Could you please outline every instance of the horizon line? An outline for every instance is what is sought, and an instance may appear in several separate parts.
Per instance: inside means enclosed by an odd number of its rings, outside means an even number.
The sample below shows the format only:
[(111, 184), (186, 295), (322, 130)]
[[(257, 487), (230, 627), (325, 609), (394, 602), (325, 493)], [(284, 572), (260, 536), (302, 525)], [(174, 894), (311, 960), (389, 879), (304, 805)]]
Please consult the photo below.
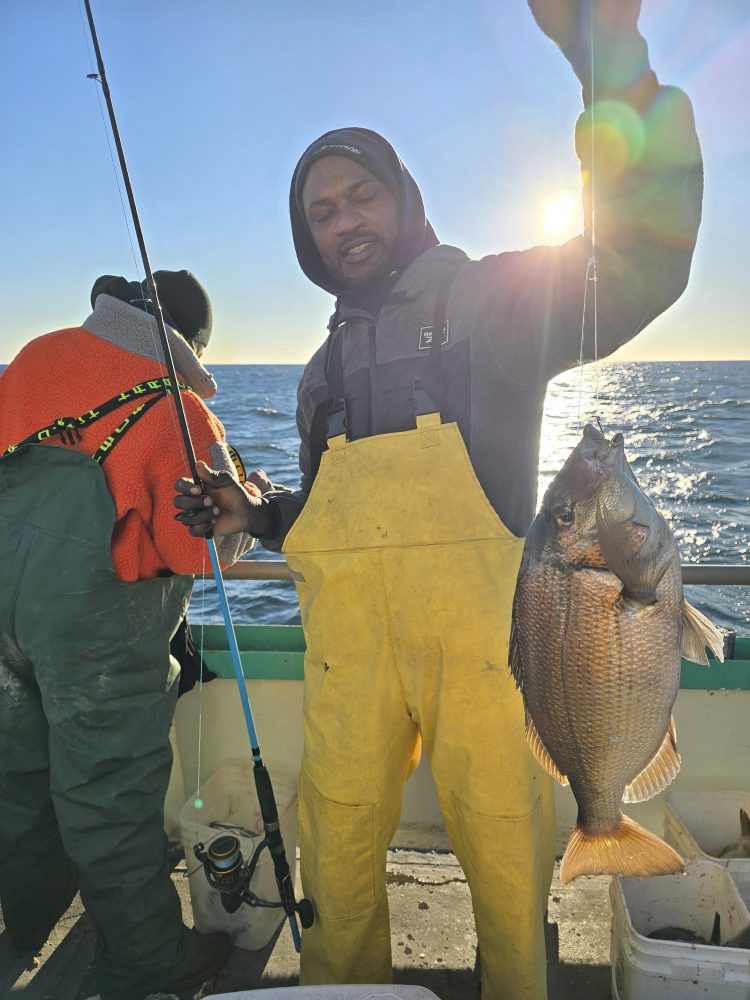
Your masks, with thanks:
[[(585, 362), (583, 367), (597, 363), (601, 365), (632, 364), (682, 364), (698, 362), (707, 363), (750, 363), (750, 357), (695, 358), (667, 358), (633, 359), (614, 359), (608, 357)], [(306, 365), (308, 361), (218, 361), (208, 364), (208, 368), (232, 365), (263, 366), (273, 365), (278, 367)], [(0, 366), (7, 367), (12, 361), (0, 361)], [(573, 371), (582, 366), (576, 365), (564, 371)]]

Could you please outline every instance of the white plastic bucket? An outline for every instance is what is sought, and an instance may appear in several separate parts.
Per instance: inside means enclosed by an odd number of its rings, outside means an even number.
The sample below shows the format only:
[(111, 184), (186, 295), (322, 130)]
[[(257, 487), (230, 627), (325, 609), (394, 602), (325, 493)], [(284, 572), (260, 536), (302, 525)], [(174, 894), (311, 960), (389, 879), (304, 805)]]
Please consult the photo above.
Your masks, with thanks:
[(611, 945), (612, 995), (615, 1000), (656, 1000), (663, 997), (672, 1000), (746, 1000), (750, 995), (750, 951), (743, 949), (652, 939), (647, 936), (658, 929), (678, 927), (695, 932), (706, 940), (710, 938), (716, 911), (720, 914), (720, 941), (726, 941), (750, 925), (750, 914), (726, 868), (707, 861), (690, 861), (685, 875), (661, 876), (643, 879), (618, 877), (612, 880), (609, 891), (613, 910)]
[(750, 813), (750, 791), (701, 791), (674, 791), (668, 793), (664, 805), (664, 820), (665, 838), (683, 857), (710, 860), (729, 867), (750, 872), (750, 859), (728, 859), (720, 856), (723, 849), (738, 842), (740, 835), (740, 808)]
[(441, 1000), (436, 994), (422, 987), (410, 985), (360, 985), (354, 986), (344, 985), (342, 986), (324, 986), (281, 988), (217, 994), (205, 998), (205, 1000), (268, 1000)]
[[(181, 808), (179, 816), (181, 838), (190, 875), (189, 886), (195, 926), (201, 932), (224, 931), (232, 936), (235, 946), (253, 951), (265, 947), (285, 917), (283, 908), (251, 907), (243, 902), (234, 913), (228, 913), (223, 907), (220, 893), (209, 884), (202, 866), (195, 856), (193, 848), (198, 843), (207, 844), (221, 835), (232, 834), (239, 839), (244, 862), (248, 861), (263, 837), (263, 827), (251, 765), (240, 763), (222, 765)], [(297, 781), (274, 773), (272, 781), (288, 863), (293, 880), (296, 866), (297, 828)], [(279, 901), (271, 854), (265, 848), (261, 853), (249, 889), (263, 900)], [(200, 810), (194, 807), (198, 797), (204, 802)]]
[(736, 886), (743, 901), (750, 912), (750, 868), (743, 870), (728, 868), (731, 877)]

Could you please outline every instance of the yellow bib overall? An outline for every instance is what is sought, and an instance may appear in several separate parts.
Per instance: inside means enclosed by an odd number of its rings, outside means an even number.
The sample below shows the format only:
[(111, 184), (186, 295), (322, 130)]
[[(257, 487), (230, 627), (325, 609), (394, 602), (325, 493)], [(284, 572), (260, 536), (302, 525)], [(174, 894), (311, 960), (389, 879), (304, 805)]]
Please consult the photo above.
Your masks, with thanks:
[(284, 549), (290, 567), (301, 576), (297, 586), (306, 641), (303, 756), (300, 797), (301, 868), (304, 891), (315, 907), (315, 924), (303, 934), (301, 970), (302, 984), (385, 983), (393, 979), (385, 876), (386, 851), (399, 822), (403, 787), (418, 758), (420, 737), (432, 769), (447, 830), (470, 887), (480, 947), (484, 1000), (547, 997), (543, 922), (554, 859), (554, 827), (550, 781), (535, 764), (525, 741), (522, 701), (510, 674), (507, 659), (512, 600), (524, 542), (504, 526), (481, 489), (456, 423), (443, 424), (438, 413), (417, 417), (417, 429), (347, 442), (343, 435), (331, 439), (305, 507), (286, 538)]

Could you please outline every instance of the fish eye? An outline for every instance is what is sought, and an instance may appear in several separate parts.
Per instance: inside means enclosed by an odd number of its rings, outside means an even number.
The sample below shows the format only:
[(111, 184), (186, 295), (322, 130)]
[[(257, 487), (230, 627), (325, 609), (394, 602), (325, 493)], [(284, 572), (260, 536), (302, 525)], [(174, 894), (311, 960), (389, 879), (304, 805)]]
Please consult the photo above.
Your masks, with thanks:
[(553, 522), (559, 527), (566, 527), (571, 525), (574, 520), (574, 516), (572, 507), (562, 507), (553, 512)]

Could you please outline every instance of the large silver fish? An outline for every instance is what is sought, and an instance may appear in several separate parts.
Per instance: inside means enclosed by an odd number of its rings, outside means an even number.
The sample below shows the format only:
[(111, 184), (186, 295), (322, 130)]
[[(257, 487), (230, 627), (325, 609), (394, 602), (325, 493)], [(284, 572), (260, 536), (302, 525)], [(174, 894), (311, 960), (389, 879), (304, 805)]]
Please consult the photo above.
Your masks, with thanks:
[(625, 457), (623, 435), (617, 434), (609, 441), (592, 425), (587, 425), (582, 438), (550, 485), (527, 537), (514, 600), (510, 650), (511, 668), (525, 702), (527, 739), (538, 761), (561, 783), (570, 785), (578, 805), (578, 819), (561, 864), (561, 880), (566, 883), (583, 874), (611, 873), (635, 877), (684, 871), (682, 860), (670, 846), (622, 813), (621, 803), (644, 801), (661, 791), (677, 775), (680, 765), (672, 709), (679, 687), (681, 653), (695, 662), (708, 663), (706, 645), (723, 660), (723, 639), (717, 628), (683, 599), (679, 553), (670, 527), (639, 487)]

